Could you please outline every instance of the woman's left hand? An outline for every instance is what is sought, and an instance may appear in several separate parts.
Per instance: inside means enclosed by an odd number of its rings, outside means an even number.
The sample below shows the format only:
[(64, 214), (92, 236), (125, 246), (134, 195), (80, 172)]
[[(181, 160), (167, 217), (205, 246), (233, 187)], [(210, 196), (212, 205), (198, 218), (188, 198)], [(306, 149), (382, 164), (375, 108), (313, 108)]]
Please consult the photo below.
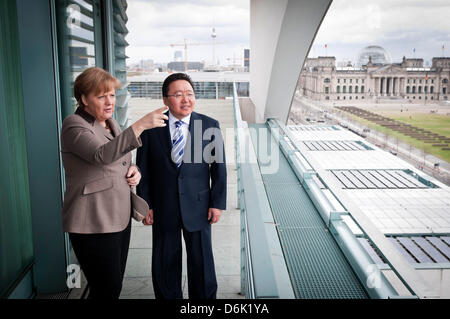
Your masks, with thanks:
[(137, 166), (133, 165), (131, 165), (128, 170), (126, 177), (127, 177), (127, 181), (130, 186), (131, 187), (135, 186), (139, 184), (141, 178), (141, 174), (138, 169)]

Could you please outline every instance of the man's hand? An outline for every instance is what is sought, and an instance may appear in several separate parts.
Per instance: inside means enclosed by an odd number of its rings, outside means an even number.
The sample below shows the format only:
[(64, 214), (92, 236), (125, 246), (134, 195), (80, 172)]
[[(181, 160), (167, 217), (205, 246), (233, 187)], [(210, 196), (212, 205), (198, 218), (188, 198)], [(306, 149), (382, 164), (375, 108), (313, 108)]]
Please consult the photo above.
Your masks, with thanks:
[(131, 165), (128, 170), (126, 177), (127, 177), (127, 181), (130, 186), (131, 187), (135, 186), (139, 184), (141, 178), (141, 174), (138, 169), (137, 166), (133, 165)]
[(142, 222), (145, 226), (149, 226), (153, 224), (154, 220), (153, 219), (153, 211), (154, 210), (150, 209), (149, 213), (142, 221)]
[(222, 212), (222, 210), (214, 208), (209, 208), (208, 215), (208, 220), (210, 220), (210, 224), (212, 224), (217, 223), (220, 219)]

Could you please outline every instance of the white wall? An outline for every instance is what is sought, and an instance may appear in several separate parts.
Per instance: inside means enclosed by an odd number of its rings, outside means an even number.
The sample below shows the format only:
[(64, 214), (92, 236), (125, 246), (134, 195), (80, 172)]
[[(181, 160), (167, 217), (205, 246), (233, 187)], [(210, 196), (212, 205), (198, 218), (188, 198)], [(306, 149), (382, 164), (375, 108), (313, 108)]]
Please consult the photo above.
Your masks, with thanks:
[(286, 122), (301, 69), (316, 33), (327, 10), (332, 0), (251, 0), (250, 11), (250, 42), (251, 46), (250, 55), (250, 96), (256, 108), (256, 121), (261, 122), (270, 117), (274, 117)]
[(288, 0), (251, 0), (250, 11), (250, 97), (256, 107), (256, 111), (255, 118), (257, 122), (264, 122), (264, 109), (266, 104), (267, 94), (269, 86), (269, 80), (271, 76), (272, 66), (275, 55), (278, 39)]

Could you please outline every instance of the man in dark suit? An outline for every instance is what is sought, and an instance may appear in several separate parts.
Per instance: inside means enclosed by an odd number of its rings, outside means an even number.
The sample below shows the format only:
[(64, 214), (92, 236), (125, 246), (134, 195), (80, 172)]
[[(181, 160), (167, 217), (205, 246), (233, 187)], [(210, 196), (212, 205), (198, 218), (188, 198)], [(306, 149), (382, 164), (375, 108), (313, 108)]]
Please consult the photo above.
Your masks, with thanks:
[(138, 149), (136, 163), (141, 170), (142, 178), (136, 192), (146, 200), (150, 208), (150, 213), (142, 223), (153, 226), (152, 277), (156, 298), (173, 299), (182, 298), (182, 253), (181, 232), (185, 240), (187, 255), (189, 299), (216, 299), (217, 286), (211, 240), (211, 225), (219, 221), (222, 211), (226, 209), (226, 167), (223, 140), (218, 121), (202, 114), (194, 112), (195, 102), (194, 86), (189, 76), (182, 73), (175, 73), (166, 78), (162, 86), (164, 104), (169, 107), (167, 126), (146, 131), (141, 135), (142, 147)]

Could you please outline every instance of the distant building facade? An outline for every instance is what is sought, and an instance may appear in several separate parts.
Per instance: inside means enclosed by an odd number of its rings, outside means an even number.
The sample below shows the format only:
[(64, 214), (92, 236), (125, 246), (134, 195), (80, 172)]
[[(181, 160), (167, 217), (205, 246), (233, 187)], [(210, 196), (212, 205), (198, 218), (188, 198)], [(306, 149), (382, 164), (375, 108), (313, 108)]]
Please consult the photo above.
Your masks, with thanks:
[(251, 71), (250, 70), (250, 49), (244, 49), (244, 67), (245, 67), (247, 72)]
[[(191, 72), (189, 74), (193, 82), (195, 93), (197, 99), (223, 99), (233, 97), (233, 82), (236, 83), (236, 89), (239, 97), (249, 97), (249, 72), (242, 73), (226, 72)], [(128, 89), (132, 98), (143, 98), (162, 99), (162, 84), (169, 73), (153, 73), (144, 75), (128, 77), (129, 84)]]
[[(168, 70), (172, 71), (183, 72), (185, 71), (185, 62), (179, 61), (172, 61), (174, 62), (169, 62), (167, 66)], [(204, 66), (204, 63), (202, 62), (187, 62), (187, 69), (190, 70), (195, 70), (199, 71), (203, 70)]]
[[(432, 64), (431, 68), (425, 68), (423, 59), (408, 59), (404, 57), (402, 63), (391, 63), (387, 62), (373, 63), (370, 53), (366, 51), (359, 53), (368, 56), (368, 62), (360, 67), (352, 67), (352, 66), (337, 68), (335, 57), (328, 57), (308, 58), (303, 69), (298, 85), (301, 94), (315, 100), (361, 100), (387, 98), (392, 99), (404, 99), (420, 103), (432, 101), (436, 102), (449, 100), (450, 57), (436, 57), (432, 59)], [(379, 56), (380, 47), (376, 47)]]

